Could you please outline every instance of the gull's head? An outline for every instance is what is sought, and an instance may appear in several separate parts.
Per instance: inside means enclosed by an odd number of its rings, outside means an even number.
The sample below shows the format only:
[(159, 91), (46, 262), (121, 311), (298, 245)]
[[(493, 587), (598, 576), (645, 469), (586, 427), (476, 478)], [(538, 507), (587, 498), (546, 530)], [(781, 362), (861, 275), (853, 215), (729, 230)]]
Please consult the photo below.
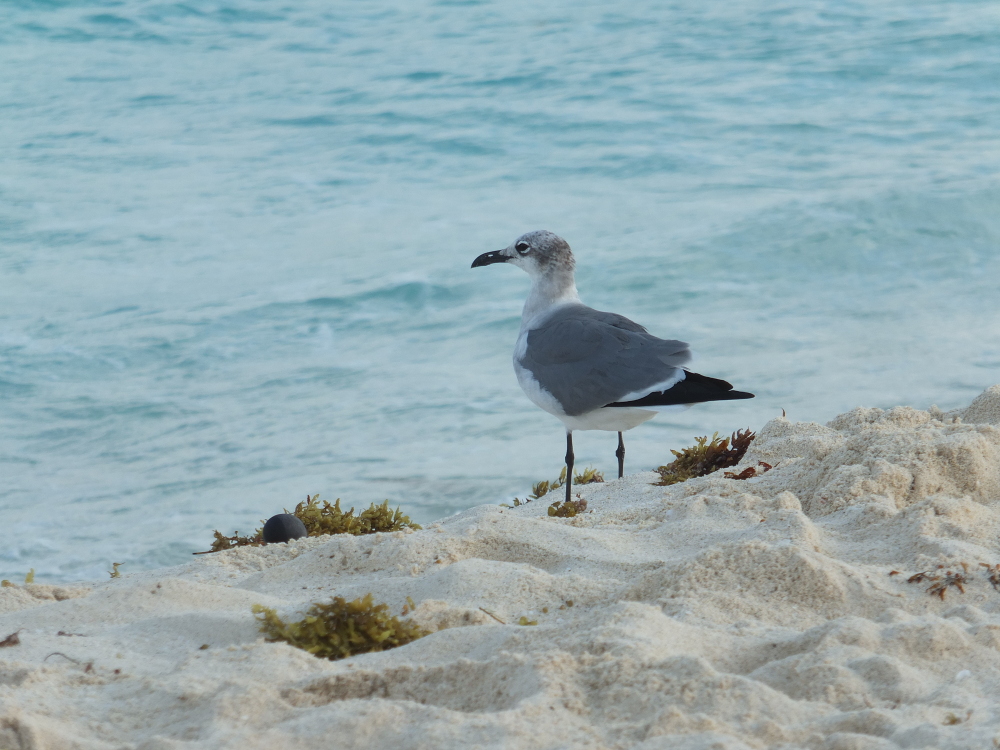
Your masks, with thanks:
[(532, 279), (553, 275), (573, 274), (575, 263), (570, 247), (564, 239), (549, 231), (538, 230), (521, 235), (508, 247), (502, 250), (485, 253), (477, 257), (472, 264), (472, 268), (498, 263), (509, 263), (524, 269)]

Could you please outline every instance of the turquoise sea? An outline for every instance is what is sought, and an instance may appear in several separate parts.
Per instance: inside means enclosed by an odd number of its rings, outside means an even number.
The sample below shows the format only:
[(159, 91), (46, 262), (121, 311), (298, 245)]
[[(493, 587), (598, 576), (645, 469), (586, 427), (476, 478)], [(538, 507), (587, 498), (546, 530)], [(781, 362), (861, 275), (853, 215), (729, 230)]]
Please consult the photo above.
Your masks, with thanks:
[[(509, 363), (528, 278), (512, 266), (470, 270), (471, 259), (540, 227), (567, 237), (576, 252), (583, 301), (630, 316), (658, 335), (692, 342), (698, 370), (759, 394), (753, 401), (707, 405), (659, 418), (629, 433), (627, 471), (649, 470), (697, 435), (761, 426), (784, 409), (792, 419), (823, 421), (856, 406), (959, 407), (1000, 378), (1000, 8), (990, 0), (849, 2), (436, 2), (5, 0), (0, 7), (0, 577), (19, 578), (34, 567), (39, 582), (99, 578), (117, 561), (125, 572), (182, 562), (210, 543), (212, 529), (245, 531), (311, 493), (360, 507), (388, 498), (420, 521), (525, 494), (533, 481), (558, 475), (564, 450), (561, 425), (522, 396)], [(577, 433), (577, 462), (614, 474), (615, 435)]]

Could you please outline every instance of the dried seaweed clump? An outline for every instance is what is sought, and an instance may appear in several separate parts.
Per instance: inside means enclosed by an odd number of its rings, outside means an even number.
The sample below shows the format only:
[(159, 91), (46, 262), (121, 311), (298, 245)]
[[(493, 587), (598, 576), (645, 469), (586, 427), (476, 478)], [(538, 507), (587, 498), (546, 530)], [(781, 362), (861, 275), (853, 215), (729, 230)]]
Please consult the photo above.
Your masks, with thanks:
[[(558, 479), (551, 482), (547, 481), (542, 481), (533, 485), (532, 492), (526, 500), (514, 498), (513, 505), (500, 504), (504, 507), (518, 507), (529, 503), (544, 496), (549, 493), (558, 489), (565, 485), (566, 477), (566, 467), (564, 466), (561, 471)], [(604, 477), (602, 473), (591, 467), (587, 467), (583, 472), (574, 474), (574, 485), (580, 485), (604, 482)]]
[(965, 593), (965, 587), (969, 582), (967, 576), (970, 568), (966, 562), (959, 562), (958, 566), (962, 568), (961, 572), (949, 570), (945, 570), (943, 565), (937, 566), (937, 570), (920, 572), (908, 578), (906, 583), (932, 583), (925, 591), (933, 596), (937, 596), (944, 602), (946, 592), (949, 587), (954, 587), (961, 593)]
[(727, 471), (723, 473), (726, 478), (738, 480), (745, 480), (759, 476), (773, 468), (772, 464), (762, 461), (758, 461), (758, 465), (749, 467), (738, 473)]
[[(347, 513), (341, 509), (339, 499), (332, 505), (325, 500), (320, 504), (318, 493), (297, 504), (292, 514), (301, 520), (306, 528), (309, 536), (318, 536), (328, 534), (342, 534), (361, 535), (382, 532), (390, 532), (411, 528), (416, 530), (422, 528), (397, 508), (393, 510), (389, 508), (388, 499), (380, 505), (373, 504), (356, 516), (353, 506)], [(249, 536), (240, 536), (238, 531), (234, 536), (226, 536), (217, 531), (213, 531), (215, 540), (208, 552), (216, 552), (242, 546), (259, 546), (264, 544), (262, 527)]]
[(994, 565), (990, 565), (986, 563), (979, 563), (980, 567), (986, 568), (987, 577), (994, 589), (1000, 591), (1000, 564)]
[(411, 622), (390, 615), (387, 604), (373, 604), (373, 598), (371, 592), (363, 598), (348, 602), (343, 597), (335, 597), (328, 603), (314, 603), (301, 621), (287, 623), (281, 620), (274, 610), (258, 604), (253, 606), (253, 612), (259, 617), (260, 629), (268, 641), (283, 641), (319, 657), (335, 660), (362, 653), (382, 651), (404, 645), (429, 633)]
[(719, 439), (718, 433), (714, 433), (711, 439), (704, 437), (695, 437), (696, 445), (679, 451), (671, 450), (676, 459), (669, 464), (656, 468), (662, 479), (655, 484), (662, 486), (671, 485), (737, 465), (743, 457), (756, 435), (748, 428), (734, 432), (730, 438)]
[[(262, 533), (262, 529), (258, 529), (253, 535), (247, 536), (240, 536), (238, 530), (233, 536), (226, 536), (217, 530), (213, 531), (214, 539), (209, 552), (216, 552), (242, 546), (259, 546), (264, 544)], [(194, 553), (197, 554), (206, 554), (204, 553)]]
[(388, 499), (380, 505), (373, 504), (355, 517), (353, 507), (347, 512), (341, 511), (339, 498), (333, 505), (326, 501), (320, 505), (318, 493), (298, 504), (292, 513), (303, 522), (310, 536), (329, 534), (341, 534), (362, 535), (383, 532), (399, 531), (407, 528), (420, 529), (421, 527), (401, 512), (398, 507), (394, 510), (389, 508)]
[[(35, 582), (35, 569), (31, 568), (25, 577), (24, 584), (31, 584)], [(17, 585), (6, 579), (3, 579), (0, 583), (0, 587), (17, 587)]]
[(587, 507), (587, 501), (581, 498), (580, 499), (561, 502), (557, 501), (551, 504), (548, 508), (548, 516), (553, 517), (568, 518), (573, 517), (586, 511)]
[[(970, 583), (970, 564), (959, 561), (954, 570), (946, 569), (944, 565), (938, 565), (936, 569), (919, 572), (906, 579), (907, 583), (914, 584), (929, 583), (932, 584), (925, 591), (933, 596), (937, 596), (943, 601), (948, 588), (955, 588), (961, 593), (965, 594), (965, 586)], [(979, 567), (984, 568), (987, 580), (995, 590), (1000, 591), (1000, 564), (992, 565), (985, 563), (979, 563)], [(890, 576), (900, 575), (902, 571), (894, 570), (889, 573)]]

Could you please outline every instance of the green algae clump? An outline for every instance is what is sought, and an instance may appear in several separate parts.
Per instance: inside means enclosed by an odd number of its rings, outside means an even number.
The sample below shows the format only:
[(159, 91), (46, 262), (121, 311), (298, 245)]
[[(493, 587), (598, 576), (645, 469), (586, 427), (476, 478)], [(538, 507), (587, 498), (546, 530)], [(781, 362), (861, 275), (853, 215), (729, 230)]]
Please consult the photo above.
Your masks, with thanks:
[[(418, 530), (423, 528), (414, 522), (398, 508), (391, 510), (387, 499), (380, 505), (373, 504), (356, 516), (353, 506), (347, 513), (341, 509), (339, 499), (332, 505), (325, 500), (321, 505), (318, 493), (297, 504), (291, 514), (302, 520), (310, 537), (331, 534), (342, 534), (361, 535), (384, 532), (400, 531), (408, 528)], [(217, 530), (213, 532), (215, 540), (207, 552), (193, 554), (205, 554), (245, 546), (260, 546), (265, 544), (261, 527), (250, 536), (240, 536), (238, 531), (232, 536), (226, 536)]]
[[(566, 477), (566, 467), (564, 466), (561, 471), (558, 479), (553, 481), (542, 481), (533, 485), (531, 496), (524, 500), (515, 497), (512, 505), (501, 504), (502, 507), (518, 507), (529, 503), (544, 496), (549, 493), (556, 490), (565, 485)], [(583, 472), (574, 474), (574, 485), (581, 485), (595, 483), (601, 483), (605, 481), (602, 473), (591, 467), (587, 467)]]
[(312, 496), (307, 496), (306, 500), (298, 504), (292, 513), (303, 522), (310, 536), (317, 536), (327, 534), (341, 534), (362, 535), (375, 533), (400, 531), (407, 528), (422, 529), (415, 523), (398, 508), (391, 510), (386, 499), (381, 505), (373, 504), (355, 517), (353, 507), (345, 513), (341, 508), (339, 499), (332, 505), (325, 500), (320, 506), (319, 494)]
[(677, 451), (671, 450), (676, 459), (669, 464), (656, 468), (660, 476), (659, 486), (667, 486), (712, 473), (721, 469), (733, 467), (741, 460), (755, 437), (755, 433), (748, 428), (744, 430), (738, 430), (729, 438), (719, 438), (715, 432), (710, 440), (706, 437), (696, 437), (694, 446)]
[(387, 603), (375, 604), (370, 592), (365, 597), (349, 602), (341, 597), (335, 597), (328, 603), (313, 603), (302, 620), (288, 623), (281, 620), (276, 611), (258, 604), (252, 608), (260, 624), (260, 630), (270, 642), (282, 641), (322, 658), (337, 660), (357, 654), (383, 651), (405, 645), (430, 633), (411, 622), (390, 615)]
[(209, 551), (195, 554), (205, 554), (209, 552), (217, 552), (243, 546), (260, 546), (264, 544), (261, 530), (250, 536), (240, 536), (238, 531), (232, 536), (226, 536), (216, 530), (213, 532), (214, 540)]
[(571, 518), (586, 511), (587, 507), (587, 501), (581, 498), (577, 500), (571, 500), (563, 502), (558, 501), (554, 502), (548, 507), (547, 512), (549, 517)]

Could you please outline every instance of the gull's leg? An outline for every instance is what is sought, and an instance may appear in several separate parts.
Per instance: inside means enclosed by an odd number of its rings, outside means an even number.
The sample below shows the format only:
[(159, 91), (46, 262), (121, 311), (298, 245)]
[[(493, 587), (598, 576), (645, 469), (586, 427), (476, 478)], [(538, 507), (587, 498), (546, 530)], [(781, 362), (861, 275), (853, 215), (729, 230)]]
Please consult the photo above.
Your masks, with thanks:
[(571, 498), (574, 462), (574, 456), (572, 439), (572, 435), (571, 431), (567, 431), (567, 452), (565, 457), (567, 474), (566, 479), (566, 499), (567, 503)]
[(624, 469), (624, 465), (625, 449), (623, 439), (623, 434), (620, 430), (618, 433), (618, 447), (615, 454), (618, 459), (618, 477), (619, 479), (623, 477)]

